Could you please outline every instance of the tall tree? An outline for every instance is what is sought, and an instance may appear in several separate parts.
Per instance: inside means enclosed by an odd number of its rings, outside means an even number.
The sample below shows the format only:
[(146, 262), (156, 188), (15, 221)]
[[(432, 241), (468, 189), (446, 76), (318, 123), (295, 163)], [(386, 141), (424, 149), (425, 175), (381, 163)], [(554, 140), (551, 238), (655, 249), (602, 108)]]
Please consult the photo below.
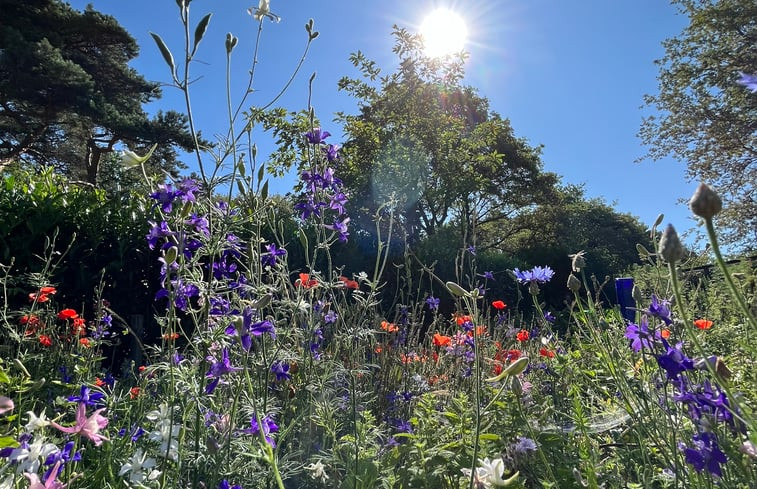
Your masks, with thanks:
[[(474, 89), (461, 85), (464, 57), (433, 59), (424, 56), (421, 38), (395, 26), (395, 52), (399, 58), (398, 71), (382, 77), (378, 67), (359, 52), (352, 55), (350, 60), (361, 70), (362, 78), (343, 78), (338, 86), (358, 100), (359, 111), (357, 115), (340, 114), (346, 135), (340, 175), (351, 194), (350, 216), (357, 221), (370, 218), (383, 203), (393, 198), (401, 210), (399, 217), (409, 242), (433, 234), (444, 225), (453, 221), (465, 227), (497, 222), (504, 226), (508, 218), (548, 198), (558, 177), (542, 171), (539, 148), (529, 146), (525, 140), (515, 137), (509, 122), (490, 110), (487, 99), (478, 95)], [(363, 222), (362, 229), (372, 229), (371, 225)]]
[(655, 62), (659, 65), (659, 94), (645, 96), (646, 103), (657, 110), (660, 115), (647, 117), (643, 122), (640, 133), (642, 141), (650, 147), (649, 155), (656, 159), (671, 155), (687, 164), (689, 179), (704, 180), (719, 192), (725, 203), (725, 209), (719, 218), (722, 226), (727, 229), (727, 242), (742, 247), (753, 247), (757, 239), (757, 196), (754, 191), (757, 178), (757, 94), (737, 82), (743, 75), (757, 74), (757, 3), (753, 0), (673, 0), (683, 14), (689, 17), (690, 23), (679, 35), (664, 42), (665, 56)]
[(127, 64), (139, 54), (136, 42), (114, 18), (95, 11), (90, 7), (81, 13), (60, 0), (0, 0), (0, 109), (0, 169), (13, 160), (55, 167), (71, 176), (96, 184), (103, 155), (113, 151), (120, 142), (138, 150), (158, 142), (159, 150), (154, 161), (165, 170), (175, 174), (183, 166), (177, 159), (176, 146), (188, 150), (194, 148), (185, 116), (175, 112), (161, 112), (151, 118), (143, 111), (143, 105), (160, 97), (159, 84), (147, 81)]

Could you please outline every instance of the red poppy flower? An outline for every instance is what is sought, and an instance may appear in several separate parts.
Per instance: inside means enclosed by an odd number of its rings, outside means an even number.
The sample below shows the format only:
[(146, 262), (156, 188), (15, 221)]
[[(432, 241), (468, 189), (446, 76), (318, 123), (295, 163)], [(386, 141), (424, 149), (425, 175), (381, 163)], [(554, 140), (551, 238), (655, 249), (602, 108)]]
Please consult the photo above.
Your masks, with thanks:
[(134, 387), (130, 389), (130, 398), (133, 399), (134, 399), (139, 396), (140, 392), (140, 387)]
[(713, 325), (713, 322), (709, 320), (703, 319), (699, 319), (694, 321), (694, 325), (699, 329), (706, 330), (710, 329)]
[(105, 381), (104, 381), (98, 377), (96, 377), (95, 380), (94, 385), (98, 387), (101, 387), (105, 385)]
[(178, 339), (180, 337), (179, 333), (174, 332), (170, 334), (163, 334), (162, 337), (164, 340), (171, 341)]
[(78, 318), (78, 313), (73, 309), (68, 308), (70, 309), (64, 309), (59, 312), (57, 316), (59, 320), (60, 319), (63, 320), (74, 319)]
[(496, 309), (501, 310), (505, 308), (507, 306), (506, 305), (503, 301), (499, 300), (492, 302), (492, 306)]
[(528, 331), (524, 329), (522, 329), (517, 333), (516, 337), (517, 341), (521, 342), (525, 342), (529, 339), (530, 335)]
[(42, 346), (49, 347), (52, 345), (52, 340), (50, 336), (43, 334), (39, 336), (39, 341)]
[(670, 330), (666, 329), (662, 329), (660, 332), (660, 334), (662, 338), (667, 340), (670, 336)]
[(46, 302), (50, 299), (49, 298), (47, 294), (39, 293), (30, 293), (29, 295), (29, 299), (31, 302), (35, 302), (42, 303)]
[(455, 318), (456, 324), (461, 327), (464, 323), (472, 321), (471, 317), (467, 315), (457, 315)]
[(514, 349), (510, 349), (512, 350), (508, 350), (505, 357), (507, 361), (514, 362), (516, 361), (521, 357), (522, 353), (520, 350)]
[(54, 287), (48, 286), (44, 286), (46, 287), (41, 287), (39, 293), (42, 294), (49, 295), (53, 295), (57, 293), (57, 289)]
[(316, 279), (311, 279), (309, 274), (305, 273), (299, 273), (299, 279), (295, 283), (296, 286), (308, 289), (315, 287), (319, 284)]
[(541, 356), (549, 358), (553, 358), (555, 357), (555, 353), (545, 348), (541, 348), (539, 351), (540, 356)]
[(340, 276), (339, 279), (348, 289), (352, 289), (354, 290), (359, 289), (359, 283), (344, 276)]
[(442, 335), (438, 333), (435, 333), (432, 339), (432, 342), (434, 346), (442, 347), (451, 346), (452, 338), (448, 336)]
[(19, 323), (22, 325), (30, 324), (28, 325), (32, 326), (36, 325), (39, 323), (39, 319), (37, 316), (33, 315), (25, 315), (20, 318)]
[(79, 342), (83, 347), (88, 348), (91, 346), (90, 340), (87, 338), (80, 338)]

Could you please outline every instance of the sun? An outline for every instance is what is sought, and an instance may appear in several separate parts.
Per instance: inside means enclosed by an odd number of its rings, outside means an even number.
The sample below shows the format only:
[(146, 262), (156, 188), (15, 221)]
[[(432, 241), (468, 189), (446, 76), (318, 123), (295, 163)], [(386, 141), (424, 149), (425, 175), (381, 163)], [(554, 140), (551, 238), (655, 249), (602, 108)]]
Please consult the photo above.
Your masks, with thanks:
[(419, 32), (423, 39), (425, 54), (430, 57), (442, 57), (463, 50), (467, 36), (467, 28), (465, 22), (461, 16), (454, 11), (444, 8), (438, 8), (430, 13), (422, 22)]

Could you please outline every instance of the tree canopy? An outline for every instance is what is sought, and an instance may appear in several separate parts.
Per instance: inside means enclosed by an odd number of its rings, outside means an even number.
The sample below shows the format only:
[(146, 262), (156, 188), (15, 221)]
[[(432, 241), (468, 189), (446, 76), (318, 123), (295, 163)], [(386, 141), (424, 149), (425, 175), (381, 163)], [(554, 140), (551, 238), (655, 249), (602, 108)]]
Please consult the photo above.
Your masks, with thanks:
[(350, 61), (361, 71), (362, 78), (343, 78), (338, 86), (358, 100), (359, 114), (353, 115), (341, 114), (346, 138), (340, 175), (350, 192), (351, 203), (350, 216), (359, 222), (370, 218), (380, 206), (390, 199), (395, 200), (402, 229), (410, 242), (432, 234), (450, 222), (475, 227), (494, 222), (506, 227), (507, 219), (530, 207), (548, 201), (558, 177), (543, 171), (539, 147), (532, 147), (524, 139), (516, 137), (508, 120), (491, 111), (487, 99), (478, 95), (474, 89), (462, 85), (464, 56), (431, 59), (423, 55), (421, 38), (395, 26), (395, 52), (400, 59), (397, 72), (382, 76), (380, 69), (360, 52), (353, 54)]
[(754, 247), (757, 236), (757, 201), (754, 184), (757, 179), (757, 95), (738, 83), (740, 76), (757, 74), (757, 4), (752, 0), (673, 0), (682, 12), (689, 17), (690, 23), (679, 35), (664, 42), (665, 56), (655, 62), (659, 65), (659, 93), (646, 96), (646, 103), (659, 111), (659, 115), (651, 116), (644, 120), (640, 133), (643, 142), (650, 146), (649, 155), (656, 159), (670, 155), (686, 163), (690, 180), (704, 180), (717, 191), (724, 200), (725, 208), (719, 218), (721, 226), (727, 229), (726, 241), (742, 248)]
[(177, 159), (176, 146), (191, 150), (193, 141), (188, 132), (186, 116), (172, 111), (159, 113), (149, 118), (142, 106), (160, 97), (159, 84), (147, 81), (127, 63), (138, 55), (137, 43), (113, 17), (98, 12), (89, 7), (81, 13), (60, 0), (0, 0), (0, 100), (0, 168), (15, 160), (42, 166), (52, 166), (75, 178), (97, 184), (103, 155), (113, 151), (118, 143), (126, 143), (136, 151), (158, 142), (155, 164), (174, 174), (183, 166)]

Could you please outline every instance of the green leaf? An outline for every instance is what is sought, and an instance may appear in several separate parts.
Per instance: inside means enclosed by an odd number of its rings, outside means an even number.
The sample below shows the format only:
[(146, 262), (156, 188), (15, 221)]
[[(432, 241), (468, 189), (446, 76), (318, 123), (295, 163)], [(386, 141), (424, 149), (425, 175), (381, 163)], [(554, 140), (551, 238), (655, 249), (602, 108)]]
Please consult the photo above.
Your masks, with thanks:
[(175, 65), (174, 59), (169, 49), (165, 43), (159, 35), (150, 31), (150, 35), (151, 35), (155, 41), (164, 59), (168, 65), (171, 71), (173, 77), (176, 78), (176, 74)]
[(268, 195), (268, 187), (269, 189), (268, 181), (266, 180), (263, 185), (260, 193), (263, 200), (266, 200)]
[(190, 56), (194, 56), (195, 53), (200, 42), (204, 36), (206, 32), (212, 13), (208, 13), (208, 14), (204, 16), (198, 24), (195, 30), (194, 37), (194, 43), (192, 51)]
[(19, 444), (13, 437), (7, 436), (2, 436), (4, 437), (0, 437), (0, 448), (14, 447), (13, 448), (20, 446), (19, 445)]
[(0, 370), (0, 383), (10, 383), (10, 379), (6, 372), (4, 370)]

